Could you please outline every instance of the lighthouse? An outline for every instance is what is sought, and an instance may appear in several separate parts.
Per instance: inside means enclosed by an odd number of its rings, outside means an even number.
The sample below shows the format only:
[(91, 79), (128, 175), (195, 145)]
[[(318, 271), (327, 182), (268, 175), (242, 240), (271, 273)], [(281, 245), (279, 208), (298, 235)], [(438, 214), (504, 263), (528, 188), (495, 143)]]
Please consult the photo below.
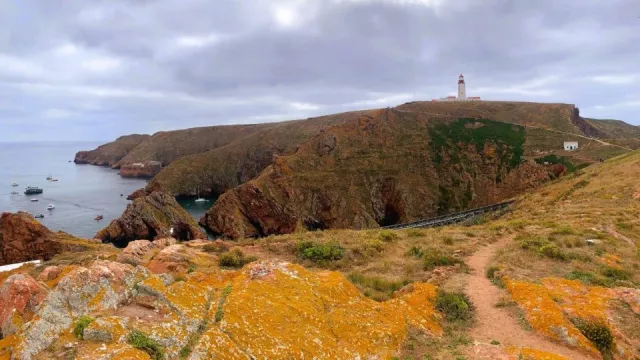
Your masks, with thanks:
[(460, 74), (459, 76), (458, 87), (458, 99), (459, 101), (463, 101), (467, 99), (466, 92), (466, 87), (464, 78), (463, 74)]

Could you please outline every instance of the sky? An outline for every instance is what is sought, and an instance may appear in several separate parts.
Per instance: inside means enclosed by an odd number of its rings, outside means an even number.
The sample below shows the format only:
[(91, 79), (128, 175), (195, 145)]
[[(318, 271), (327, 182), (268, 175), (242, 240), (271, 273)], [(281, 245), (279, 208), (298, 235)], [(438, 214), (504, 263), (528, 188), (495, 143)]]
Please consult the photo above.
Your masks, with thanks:
[(427, 100), (456, 94), (458, 74), (465, 73), (468, 95), (490, 100), (505, 100), (572, 103), (580, 107), (582, 116), (618, 119), (640, 126), (640, 0), (161, 0), (0, 0), (0, 141), (39, 141), (112, 140), (121, 135), (202, 126), (280, 121), (353, 110), (393, 106), (414, 100)]

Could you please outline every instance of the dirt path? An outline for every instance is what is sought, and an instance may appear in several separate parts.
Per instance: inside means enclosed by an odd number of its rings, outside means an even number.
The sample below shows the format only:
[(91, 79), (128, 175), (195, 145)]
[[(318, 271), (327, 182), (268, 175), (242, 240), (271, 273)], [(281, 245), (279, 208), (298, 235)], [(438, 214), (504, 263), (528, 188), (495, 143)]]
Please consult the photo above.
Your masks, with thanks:
[[(485, 274), (488, 265), (497, 250), (506, 246), (513, 240), (508, 236), (497, 242), (482, 248), (465, 261), (471, 269), (468, 279), (466, 291), (476, 308), (476, 324), (470, 332), (471, 337), (478, 343), (488, 344), (493, 340), (499, 341), (504, 348), (511, 346), (520, 347), (526, 347), (565, 356), (569, 359), (588, 359), (585, 354), (554, 343), (532, 332), (524, 330), (508, 312), (495, 306), (507, 292), (492, 284)], [(474, 359), (482, 359), (485, 357), (474, 357)]]

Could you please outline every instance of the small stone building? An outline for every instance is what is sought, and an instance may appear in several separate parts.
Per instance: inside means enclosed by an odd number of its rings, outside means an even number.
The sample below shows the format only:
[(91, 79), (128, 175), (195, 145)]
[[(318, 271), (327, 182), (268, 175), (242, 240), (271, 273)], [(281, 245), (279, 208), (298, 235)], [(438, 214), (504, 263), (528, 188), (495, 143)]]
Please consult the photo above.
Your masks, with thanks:
[(567, 151), (574, 151), (578, 149), (579, 147), (578, 142), (576, 141), (565, 141), (564, 144), (564, 150)]

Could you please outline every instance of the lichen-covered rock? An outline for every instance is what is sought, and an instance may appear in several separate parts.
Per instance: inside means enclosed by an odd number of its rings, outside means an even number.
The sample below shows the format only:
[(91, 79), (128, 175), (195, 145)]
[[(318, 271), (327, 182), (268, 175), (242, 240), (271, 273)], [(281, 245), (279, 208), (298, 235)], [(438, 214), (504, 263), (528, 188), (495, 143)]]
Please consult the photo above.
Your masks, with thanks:
[(0, 335), (7, 336), (14, 334), (21, 328), (23, 324), (31, 319), (35, 311), (44, 299), (47, 293), (47, 289), (29, 276), (24, 274), (15, 274), (8, 277), (0, 287)]
[(112, 221), (109, 226), (97, 233), (95, 237), (100, 239), (104, 242), (112, 242), (119, 245), (125, 245), (130, 241), (142, 239), (151, 240), (168, 237), (173, 237), (179, 240), (189, 240), (206, 237), (188, 212), (180, 206), (173, 197), (159, 192), (154, 192), (147, 196), (141, 197), (129, 204), (120, 218)]
[(64, 251), (80, 251), (90, 249), (96, 246), (85, 240), (77, 238), (62, 232), (54, 233), (35, 220), (31, 214), (24, 212), (19, 212), (15, 213), (3, 213), (0, 217), (0, 265), (10, 264), (24, 262), (32, 260), (49, 260), (55, 255)]
[(105, 317), (99, 318), (89, 324), (89, 326), (84, 329), (82, 339), (107, 343), (114, 342), (122, 343), (126, 341), (127, 332), (126, 327), (129, 319), (125, 317), (115, 316), (109, 316)]
[(177, 244), (166, 247), (162, 250), (148, 263), (147, 268), (154, 274), (170, 273), (175, 274), (183, 274), (191, 268), (205, 268), (213, 266), (217, 267), (217, 260), (213, 255), (202, 252), (182, 244)]
[(127, 246), (117, 258), (118, 262), (128, 263), (134, 265), (140, 264), (148, 254), (157, 247), (151, 241), (147, 240), (136, 240), (129, 242)]
[(20, 334), (21, 342), (16, 351), (20, 359), (30, 359), (36, 354), (51, 344), (62, 332), (71, 328), (74, 320), (83, 315), (109, 310), (115, 310), (133, 296), (135, 283), (148, 276), (148, 272), (143, 268), (107, 261), (95, 261), (91, 267), (87, 268), (81, 267), (74, 270), (62, 279), (58, 284), (55, 289), (49, 292), (42, 305), (38, 310), (34, 319), (23, 327)]
[(61, 267), (57, 266), (48, 266), (39, 274), (37, 279), (40, 281), (47, 282), (53, 280), (59, 276), (62, 270)]

